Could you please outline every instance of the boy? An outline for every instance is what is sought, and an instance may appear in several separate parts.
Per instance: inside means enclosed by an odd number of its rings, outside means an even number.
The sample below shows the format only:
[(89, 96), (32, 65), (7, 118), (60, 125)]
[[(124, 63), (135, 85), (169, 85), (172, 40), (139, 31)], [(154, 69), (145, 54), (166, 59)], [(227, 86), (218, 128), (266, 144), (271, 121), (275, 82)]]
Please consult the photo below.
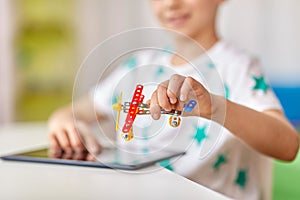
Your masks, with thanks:
[[(163, 27), (185, 34), (203, 46), (214, 61), (218, 70), (227, 86), (229, 91), (228, 100), (214, 94), (210, 94), (197, 78), (183, 76), (179, 74), (173, 76), (168, 80), (160, 84), (152, 95), (150, 103), (151, 114), (154, 119), (160, 119), (160, 108), (168, 110), (175, 108), (181, 110), (184, 104), (192, 99), (197, 100), (197, 106), (190, 115), (210, 120), (213, 116), (217, 116), (214, 121), (224, 126), (224, 135), (210, 156), (202, 160), (198, 160), (197, 145), (187, 152), (187, 155), (175, 163), (173, 167), (174, 171), (194, 181), (234, 198), (241, 199), (258, 199), (264, 196), (259, 178), (262, 165), (268, 163), (266, 158), (262, 157), (259, 153), (282, 160), (290, 161), (294, 159), (298, 150), (299, 141), (297, 133), (284, 116), (279, 103), (267, 84), (257, 63), (253, 58), (218, 38), (215, 28), (215, 21), (218, 8), (224, 0), (151, 0), (153, 11)], [(59, 110), (52, 115), (49, 121), (50, 135), (49, 140), (52, 148), (61, 148), (67, 151), (84, 151), (85, 147), (81, 143), (74, 123), (71, 106)], [(95, 120), (89, 113), (93, 113), (93, 100), (96, 104), (99, 99), (92, 99), (88, 97), (76, 103), (76, 118), (79, 122), (79, 130), (87, 146), (96, 152), (101, 151), (101, 147), (89, 131), (88, 124)], [(187, 63), (179, 57), (173, 56), (169, 62), (174, 66), (181, 66)], [(226, 117), (224, 123), (218, 117), (222, 112), (226, 112)], [(99, 118), (104, 116), (99, 109), (97, 113)]]

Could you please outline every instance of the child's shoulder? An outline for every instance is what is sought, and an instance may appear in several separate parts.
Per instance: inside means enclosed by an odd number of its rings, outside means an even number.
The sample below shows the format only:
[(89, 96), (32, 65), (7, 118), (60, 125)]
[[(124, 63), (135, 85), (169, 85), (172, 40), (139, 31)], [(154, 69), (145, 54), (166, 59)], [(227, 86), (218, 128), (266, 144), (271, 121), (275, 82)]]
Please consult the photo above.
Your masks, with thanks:
[(250, 53), (245, 50), (240, 48), (236, 45), (235, 44), (224, 40), (219, 40), (208, 52), (208, 53), (212, 58), (213, 60), (217, 61), (221, 61), (227, 63), (243, 62), (250, 61), (255, 59)]
[(219, 40), (208, 52), (209, 55), (215, 63), (217, 65), (222, 67), (223, 66), (227, 68), (232, 68), (236, 69), (237, 68), (239, 69), (247, 67), (252, 64), (257, 62), (257, 58), (256, 58), (252, 55), (246, 51), (238, 47), (234, 44), (226, 41), (224, 40)]

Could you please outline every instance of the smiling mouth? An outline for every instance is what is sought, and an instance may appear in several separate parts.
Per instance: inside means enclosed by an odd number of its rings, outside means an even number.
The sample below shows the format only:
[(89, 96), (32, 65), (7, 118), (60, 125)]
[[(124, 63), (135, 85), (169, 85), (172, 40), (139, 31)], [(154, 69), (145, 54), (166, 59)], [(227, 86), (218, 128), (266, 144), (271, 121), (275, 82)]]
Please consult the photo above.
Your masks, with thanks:
[(174, 27), (178, 27), (182, 26), (187, 22), (190, 17), (190, 15), (188, 14), (184, 14), (186, 15), (181, 15), (170, 17), (168, 19), (168, 23), (172, 26)]

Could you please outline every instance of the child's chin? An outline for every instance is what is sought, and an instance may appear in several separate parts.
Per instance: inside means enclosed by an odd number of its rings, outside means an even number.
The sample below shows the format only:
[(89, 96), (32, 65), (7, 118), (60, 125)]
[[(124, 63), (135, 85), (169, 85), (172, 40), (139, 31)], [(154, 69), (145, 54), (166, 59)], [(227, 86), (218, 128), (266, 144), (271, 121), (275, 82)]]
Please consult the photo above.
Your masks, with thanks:
[(182, 34), (187, 37), (192, 38), (193, 38), (193, 33), (192, 32), (187, 30), (188, 29), (182, 28), (176, 28), (178, 29), (173, 29), (173, 30)]
[(183, 27), (177, 27), (163, 26), (163, 28), (165, 28), (169, 30), (176, 31), (174, 32), (180, 33), (187, 37), (192, 38), (194, 38), (192, 37), (196, 34), (192, 34), (194, 33), (190, 30), (191, 29), (185, 26)]

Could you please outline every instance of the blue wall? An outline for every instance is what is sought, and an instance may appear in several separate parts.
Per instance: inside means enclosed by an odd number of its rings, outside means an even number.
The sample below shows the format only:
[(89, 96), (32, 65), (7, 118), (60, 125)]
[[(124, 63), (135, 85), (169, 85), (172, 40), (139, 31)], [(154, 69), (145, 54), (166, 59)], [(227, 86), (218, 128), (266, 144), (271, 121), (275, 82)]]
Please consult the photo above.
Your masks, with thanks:
[(296, 123), (297, 127), (298, 126), (300, 125), (300, 86), (298, 87), (273, 87), (273, 89), (277, 96), (280, 100), (283, 107), (285, 111), (286, 116), (288, 117), (291, 122)]

